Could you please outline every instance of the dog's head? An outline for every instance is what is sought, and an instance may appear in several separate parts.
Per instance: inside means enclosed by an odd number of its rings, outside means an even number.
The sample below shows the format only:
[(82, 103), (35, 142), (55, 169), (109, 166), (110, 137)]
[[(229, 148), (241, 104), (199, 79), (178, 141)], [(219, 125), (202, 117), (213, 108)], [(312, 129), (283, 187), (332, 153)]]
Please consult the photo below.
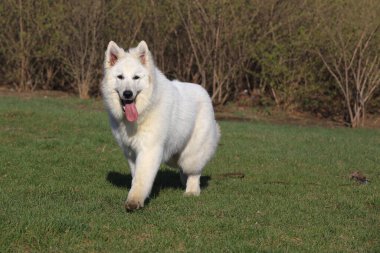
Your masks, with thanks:
[(152, 76), (153, 62), (151, 54), (145, 41), (141, 41), (136, 48), (132, 48), (127, 53), (114, 42), (112, 40), (108, 45), (105, 55), (104, 69), (105, 71), (105, 80), (103, 81), (102, 92), (106, 100), (111, 98), (113, 103), (112, 106), (115, 106), (116, 93), (118, 98), (120, 112), (115, 108), (108, 108), (119, 116), (124, 114), (128, 121), (133, 122), (137, 120), (139, 111), (141, 111), (143, 102), (149, 94), (150, 87), (152, 82)]

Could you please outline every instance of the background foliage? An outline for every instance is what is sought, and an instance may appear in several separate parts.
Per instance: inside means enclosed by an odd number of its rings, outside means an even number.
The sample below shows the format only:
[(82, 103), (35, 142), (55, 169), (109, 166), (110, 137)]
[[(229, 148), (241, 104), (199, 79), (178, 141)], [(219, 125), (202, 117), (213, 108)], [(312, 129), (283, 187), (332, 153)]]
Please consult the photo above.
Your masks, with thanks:
[[(344, 52), (352, 53), (364, 30), (374, 34), (365, 53), (374, 57), (380, 56), (380, 35), (377, 29), (380, 23), (380, 6), (376, 0), (345, 0), (323, 1), (305, 0), (283, 1), (275, 0), (197, 1), (140, 1), (118, 0), (75, 1), (71, 0), (5, 0), (0, 2), (0, 81), (4, 85), (12, 85), (18, 90), (55, 89), (76, 92), (82, 99), (98, 95), (102, 69), (103, 54), (109, 41), (113, 40), (126, 49), (136, 45), (141, 40), (146, 40), (160, 69), (170, 77), (198, 83), (205, 87), (211, 95), (214, 104), (222, 104), (239, 99), (242, 92), (248, 97), (248, 104), (275, 105), (286, 110), (303, 110), (329, 117), (336, 114), (345, 115), (359, 102), (353, 100), (349, 102), (322, 60), (328, 63), (338, 62)], [(378, 112), (380, 105), (378, 82), (377, 87), (364, 106), (368, 113)], [(350, 95), (355, 96), (354, 82), (350, 83)], [(339, 50), (338, 39), (344, 42), (344, 50)], [(379, 63), (376, 64), (375, 73), (380, 76)]]

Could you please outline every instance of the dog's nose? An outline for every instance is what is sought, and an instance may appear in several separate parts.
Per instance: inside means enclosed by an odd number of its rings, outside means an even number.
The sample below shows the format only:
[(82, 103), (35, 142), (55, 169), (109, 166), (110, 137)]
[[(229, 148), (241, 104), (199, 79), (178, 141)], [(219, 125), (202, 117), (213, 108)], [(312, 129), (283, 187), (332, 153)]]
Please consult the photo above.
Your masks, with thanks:
[(133, 97), (133, 92), (130, 90), (125, 90), (123, 93), (123, 95), (125, 99), (129, 99)]

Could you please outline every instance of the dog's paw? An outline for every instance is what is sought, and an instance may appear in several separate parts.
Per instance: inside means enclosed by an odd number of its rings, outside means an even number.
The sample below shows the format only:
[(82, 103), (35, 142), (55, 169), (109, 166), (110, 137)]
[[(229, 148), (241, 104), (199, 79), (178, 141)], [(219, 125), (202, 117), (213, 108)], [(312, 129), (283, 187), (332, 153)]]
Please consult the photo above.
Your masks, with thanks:
[(127, 200), (125, 204), (125, 208), (127, 212), (129, 212), (139, 209), (143, 207), (143, 203), (142, 205), (139, 201), (130, 200)]
[(189, 192), (191, 191), (186, 191), (184, 194), (184, 196), (199, 196), (200, 195), (200, 191), (193, 191)]

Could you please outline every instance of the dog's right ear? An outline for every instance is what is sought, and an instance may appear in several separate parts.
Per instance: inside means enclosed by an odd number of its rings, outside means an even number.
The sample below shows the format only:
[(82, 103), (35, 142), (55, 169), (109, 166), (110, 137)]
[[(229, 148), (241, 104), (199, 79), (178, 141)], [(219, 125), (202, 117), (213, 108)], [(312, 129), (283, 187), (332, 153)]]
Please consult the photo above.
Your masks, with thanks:
[(124, 52), (124, 50), (118, 46), (115, 42), (111, 41), (110, 41), (107, 48), (105, 55), (105, 59), (104, 66), (106, 69), (111, 67), (115, 65), (118, 60), (123, 56)]

